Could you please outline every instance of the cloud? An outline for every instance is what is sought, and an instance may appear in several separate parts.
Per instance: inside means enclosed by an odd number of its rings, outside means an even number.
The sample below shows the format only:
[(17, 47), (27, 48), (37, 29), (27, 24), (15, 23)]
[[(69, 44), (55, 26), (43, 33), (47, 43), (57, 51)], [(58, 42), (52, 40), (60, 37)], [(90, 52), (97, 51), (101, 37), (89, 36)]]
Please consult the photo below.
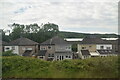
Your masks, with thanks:
[[(42, 1), (34, 0), (29, 0), (31, 1), (25, 0), (24, 1), (18, 0), (3, 0), (5, 1), (1, 1), (0, 4), (3, 4), (0, 7), (2, 9), (0, 15), (0, 25), (4, 27), (1, 28), (8, 28), (7, 26), (8, 24), (17, 23), (25, 24), (38, 23), (39, 25), (42, 23), (44, 23), (51, 22), (59, 25), (61, 31), (62, 30), (80, 32), (98, 32), (102, 33), (106, 32), (111, 33), (117, 33), (117, 24), (118, 10), (117, 6), (118, 6), (117, 0), (116, 0), (113, 2), (112, 0), (106, 1), (108, 0), (103, 0), (99, 2), (98, 2), (94, 0), (85, 0), (78, 2), (80, 1), (76, 0), (73, 3), (73, 0), (67, 1), (56, 1), (52, 0), (51, 2), (47, 0), (40, 0)], [(85, 2), (88, 1), (90, 2)]]

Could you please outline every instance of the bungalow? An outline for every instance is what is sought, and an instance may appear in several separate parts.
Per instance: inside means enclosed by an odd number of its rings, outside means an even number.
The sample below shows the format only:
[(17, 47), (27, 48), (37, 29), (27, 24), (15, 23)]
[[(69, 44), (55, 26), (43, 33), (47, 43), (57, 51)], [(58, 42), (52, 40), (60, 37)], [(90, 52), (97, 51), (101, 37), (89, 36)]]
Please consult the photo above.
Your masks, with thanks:
[(7, 45), (7, 42), (0, 40), (0, 52), (4, 52), (4, 46)]
[(39, 52), (36, 56), (41, 59), (48, 60), (61, 60), (68, 59), (72, 59), (73, 56), (71, 48), (71, 44), (68, 43), (63, 39), (57, 36), (54, 37), (40, 44), (40, 51)]
[(83, 39), (81, 43), (78, 44), (78, 52), (81, 59), (83, 59), (91, 57), (103, 56), (107, 56), (114, 55), (114, 53), (112, 51), (112, 44), (100, 38), (92, 37), (87, 37)]
[(14, 40), (8, 43), (9, 44), (4, 47), (4, 51), (12, 50), (14, 54), (17, 54), (21, 56), (31, 56), (38, 52), (38, 43), (31, 40), (30, 39), (21, 37), (21, 38)]

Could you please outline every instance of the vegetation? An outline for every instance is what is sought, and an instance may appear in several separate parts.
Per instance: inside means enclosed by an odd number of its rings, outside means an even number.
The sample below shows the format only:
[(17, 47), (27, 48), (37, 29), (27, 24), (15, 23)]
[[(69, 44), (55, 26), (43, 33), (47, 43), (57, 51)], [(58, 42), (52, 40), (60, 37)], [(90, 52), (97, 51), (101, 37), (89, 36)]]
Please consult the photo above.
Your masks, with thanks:
[(13, 54), (11, 49), (10, 51), (9, 49), (9, 51), (4, 52), (3, 51), (2, 56), (17, 56), (17, 54)]
[(3, 61), (2, 63), (3, 67), (2, 65), (3, 75), (2, 73), (3, 78), (117, 78), (118, 76), (118, 65), (120, 65), (120, 62), (118, 62), (118, 58), (116, 57), (105, 57), (101, 58), (99, 57), (93, 58), (82, 60), (72, 60), (54, 61), (52, 62), (40, 60), (40, 59), (25, 57), (18, 56), (15, 56), (11, 57), (3, 57), (2, 60)]
[(92, 35), (105, 38), (115, 37), (119, 37), (115, 34), (89, 34), (81, 33), (71, 32), (59, 31), (59, 26), (57, 24), (51, 23), (41, 24), (40, 26), (36, 23), (27, 25), (15, 23), (14, 23), (10, 26), (12, 30), (12, 31), (11, 33), (8, 29), (9, 35), (5, 35), (6, 32), (4, 31), (2, 31), (2, 35), (3, 41), (4, 41), (8, 42), (16, 39), (21, 37), (25, 37), (37, 42), (41, 43), (45, 41), (46, 40), (47, 40), (52, 37), (57, 35), (64, 38), (82, 38)]

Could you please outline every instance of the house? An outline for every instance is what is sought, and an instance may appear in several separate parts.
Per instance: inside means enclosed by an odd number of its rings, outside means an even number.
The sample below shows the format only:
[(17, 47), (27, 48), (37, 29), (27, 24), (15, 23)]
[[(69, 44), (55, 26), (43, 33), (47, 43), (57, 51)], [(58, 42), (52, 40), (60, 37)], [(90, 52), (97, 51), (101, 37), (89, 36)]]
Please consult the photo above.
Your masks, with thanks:
[(118, 39), (114, 40), (105, 40), (108, 42), (112, 44), (112, 52), (116, 54), (117, 55), (119, 50), (118, 47), (119, 43), (118, 45)]
[(100, 38), (94, 37), (87, 37), (83, 39), (81, 43), (78, 44), (78, 52), (81, 59), (83, 59), (93, 57), (105, 56), (109, 56), (114, 55), (113, 51), (112, 50), (112, 44), (107, 41)]
[(4, 48), (5, 51), (12, 50), (14, 54), (17, 54), (21, 56), (31, 56), (38, 52), (38, 45), (39, 43), (33, 41), (27, 38), (25, 38), (21, 37), (21, 38), (14, 40), (8, 43)]
[(0, 52), (4, 52), (4, 46), (8, 45), (7, 44), (7, 42), (0, 40)]
[(72, 53), (71, 44), (67, 43), (64, 39), (57, 36), (54, 37), (40, 44), (40, 51), (39, 52), (36, 56), (41, 59), (48, 60), (61, 60), (68, 59), (72, 59), (73, 55)]

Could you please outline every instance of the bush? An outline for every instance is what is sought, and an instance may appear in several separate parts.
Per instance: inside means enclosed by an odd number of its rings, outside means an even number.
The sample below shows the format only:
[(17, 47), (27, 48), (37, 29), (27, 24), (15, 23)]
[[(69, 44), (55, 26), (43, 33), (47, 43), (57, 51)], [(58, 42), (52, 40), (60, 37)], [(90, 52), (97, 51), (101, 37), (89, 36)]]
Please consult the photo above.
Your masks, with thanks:
[(2, 60), (3, 61), (2, 65), (3, 65), (2, 69), (3, 74), (3, 78), (35, 78), (117, 78), (118, 72), (118, 64), (120, 65), (120, 63), (118, 63), (118, 59), (117, 57), (108, 57), (102, 58), (96, 57), (98, 58), (93, 58), (82, 60), (71, 60), (55, 61), (51, 62), (38, 59), (34, 58), (25, 57), (19, 56), (11, 56), (9, 57), (3, 57)]
[(17, 56), (17, 54), (13, 54), (11, 49), (10, 51), (9, 49), (9, 51), (4, 52), (3, 51), (2, 56)]

